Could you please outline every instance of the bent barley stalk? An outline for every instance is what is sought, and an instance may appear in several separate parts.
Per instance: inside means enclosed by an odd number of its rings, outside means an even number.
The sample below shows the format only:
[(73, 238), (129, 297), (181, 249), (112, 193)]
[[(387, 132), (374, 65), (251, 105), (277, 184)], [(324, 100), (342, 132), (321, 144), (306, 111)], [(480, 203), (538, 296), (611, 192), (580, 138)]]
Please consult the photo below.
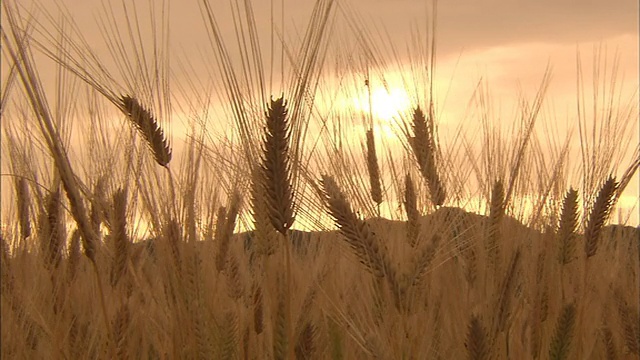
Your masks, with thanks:
[(136, 98), (128, 96), (121, 96), (121, 102), (122, 110), (128, 117), (144, 138), (152, 152), (157, 163), (163, 167), (167, 167), (172, 157), (171, 149), (162, 129), (157, 122), (149, 110), (143, 107)]
[(378, 240), (366, 222), (357, 218), (351, 209), (350, 205), (346, 198), (332, 177), (323, 174), (321, 181), (324, 189), (326, 204), (329, 213), (334, 219), (337, 226), (349, 245), (353, 248), (360, 261), (371, 273), (377, 277), (382, 277), (390, 275), (391, 265), (386, 252), (381, 248)]

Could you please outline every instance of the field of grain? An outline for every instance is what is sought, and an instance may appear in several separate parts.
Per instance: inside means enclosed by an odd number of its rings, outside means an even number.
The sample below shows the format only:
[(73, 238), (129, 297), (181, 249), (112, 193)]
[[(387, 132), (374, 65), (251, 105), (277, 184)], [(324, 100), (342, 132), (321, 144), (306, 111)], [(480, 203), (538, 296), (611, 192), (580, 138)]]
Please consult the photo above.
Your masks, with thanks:
[[(603, 98), (579, 98), (579, 157), (572, 157), (568, 139), (552, 151), (542, 151), (546, 140), (536, 131), (551, 71), (546, 72), (533, 99), (522, 99), (512, 135), (504, 136), (485, 118), (461, 128), (481, 135), (441, 142), (432, 89), (425, 82), (416, 101), (396, 116), (395, 131), (385, 131), (365, 104), (363, 127), (349, 123), (357, 115), (324, 106), (325, 67), (343, 60), (349, 49), (334, 44), (337, 3), (319, 0), (297, 42), (283, 39), (281, 91), (270, 87), (249, 2), (236, 2), (236, 38), (223, 37), (213, 2), (203, 1), (200, 10), (210, 37), (212, 73), (193, 78), (186, 86), (170, 86), (175, 64), (168, 61), (162, 16), (149, 35), (128, 11), (128, 29), (105, 26), (114, 59), (110, 62), (95, 55), (67, 17), (36, 17), (13, 1), (3, 1), (2, 52), (4, 67), (2, 89), (2, 186), (11, 189), (2, 199), (1, 352), (2, 359), (627, 359), (640, 357), (640, 229), (622, 216), (613, 222), (619, 199), (637, 183), (640, 151), (634, 132), (638, 119), (637, 94), (617, 94), (615, 73), (594, 65), (594, 74), (602, 73)], [(436, 39), (427, 37), (424, 56), (414, 61), (431, 78)], [(224, 99), (224, 120), (201, 109), (213, 101), (210, 92)], [(173, 142), (171, 128), (180, 121), (185, 137)], [(52, 86), (42, 78), (45, 67), (55, 74)], [(593, 119), (580, 111), (593, 106)]]

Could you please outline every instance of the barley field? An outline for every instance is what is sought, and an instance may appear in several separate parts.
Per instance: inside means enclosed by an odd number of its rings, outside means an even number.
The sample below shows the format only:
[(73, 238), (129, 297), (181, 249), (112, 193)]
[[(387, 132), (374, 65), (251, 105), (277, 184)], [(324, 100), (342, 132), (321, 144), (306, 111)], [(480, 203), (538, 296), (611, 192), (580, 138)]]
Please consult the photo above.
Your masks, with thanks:
[[(62, 6), (55, 14), (9, 0), (2, 2), (2, 170), (1, 355), (3, 359), (629, 359), (640, 357), (640, 233), (636, 207), (622, 208), (619, 201), (637, 196), (639, 165), (637, 85), (628, 92), (607, 53), (580, 54), (576, 63), (577, 105), (570, 119), (576, 133), (560, 140), (546, 127), (559, 121), (545, 107), (554, 69), (547, 65), (532, 96), (522, 95), (510, 125), (493, 118), (483, 83), (468, 101), (474, 109), (453, 133), (444, 134), (434, 83), (438, 42), (435, 4), (420, 35), (396, 46), (414, 54), (404, 72), (409, 99), (385, 121), (388, 100), (373, 88), (398, 66), (399, 59), (377, 48), (373, 28), (349, 9), (347, 1), (318, 0), (297, 32), (281, 33), (273, 16), (254, 12), (250, 1), (231, 1), (224, 13), (215, 1), (199, 0), (195, 22), (201, 22), (208, 41), (201, 54), (188, 54), (176, 61), (168, 44), (171, 32), (164, 2), (114, 2), (99, 23), (110, 58), (98, 54)], [(344, 93), (364, 94), (356, 109), (339, 105)], [(227, 33), (219, 24), (223, 17), (233, 18), (234, 31)], [(268, 36), (257, 30), (265, 20), (274, 26)], [(587, 69), (586, 58), (601, 59)]]

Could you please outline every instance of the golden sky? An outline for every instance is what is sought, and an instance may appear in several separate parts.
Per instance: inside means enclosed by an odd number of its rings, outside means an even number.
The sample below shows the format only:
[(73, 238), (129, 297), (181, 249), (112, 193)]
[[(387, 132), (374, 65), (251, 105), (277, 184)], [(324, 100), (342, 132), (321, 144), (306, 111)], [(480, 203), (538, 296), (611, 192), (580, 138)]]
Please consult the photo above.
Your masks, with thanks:
[[(508, 127), (517, 114), (519, 95), (532, 100), (550, 63), (552, 75), (544, 111), (554, 114), (547, 119), (562, 131), (575, 131), (576, 85), (576, 58), (579, 50), (586, 81), (591, 86), (593, 60), (600, 52), (602, 67), (610, 71), (614, 60), (618, 61), (618, 79), (624, 102), (638, 97), (638, 2), (633, 0), (595, 1), (542, 0), (538, 1), (493, 0), (450, 0), (438, 2), (436, 21), (437, 66), (435, 78), (438, 118), (442, 137), (453, 136), (460, 122), (473, 120), (474, 112), (469, 105), (481, 78), (490, 93), (492, 113)], [(103, 37), (111, 31), (102, 25), (115, 23), (124, 32), (123, 3), (130, 13), (137, 11), (143, 36), (151, 36), (151, 18), (162, 19), (161, 9), (168, 10), (165, 15), (174, 87), (186, 96), (194, 81), (205, 83), (214, 75), (212, 51), (200, 0), (155, 1), (156, 14), (150, 15), (148, 1), (48, 0), (12, 1), (21, 5), (23, 15), (32, 11), (43, 25), (48, 13), (56, 24), (61, 18), (57, 9), (64, 8), (67, 20), (71, 17), (93, 51), (109, 66), (115, 67)], [(416, 44), (415, 31), (422, 33), (417, 40), (426, 43), (425, 31), (431, 30), (431, 2), (408, 0), (337, 0), (331, 35), (340, 52), (358, 54), (359, 48), (350, 49), (355, 40), (350, 30), (362, 30), (373, 44), (375, 56), (385, 62), (380, 71), (388, 83), (386, 88), (380, 86), (380, 79), (372, 81), (372, 109), (382, 133), (389, 133), (397, 112), (415, 104), (415, 92), (409, 91), (401, 79), (411, 78), (407, 71), (412, 61), (406, 54), (406, 49)], [(253, 10), (267, 70), (273, 24), (286, 43), (293, 43), (303, 35), (314, 1), (255, 1)], [(341, 100), (330, 96), (340, 91), (329, 88), (330, 80), (320, 86), (321, 98), (326, 97), (355, 111), (368, 112), (368, 100), (359, 86), (361, 74), (356, 73), (344, 87), (349, 95)], [(210, 0), (220, 31), (232, 45), (236, 32), (228, 1)], [(322, 73), (331, 74), (338, 65), (329, 58)], [(275, 95), (280, 91), (277, 63), (273, 71)], [(55, 74), (43, 63), (41, 75), (50, 81)], [(624, 200), (637, 207), (637, 188)], [(180, 132), (180, 124), (170, 124), (175, 144)], [(237, 60), (238, 54), (231, 45), (230, 58)], [(2, 66), (3, 85), (8, 67)], [(398, 55), (392, 55), (391, 44), (397, 47)], [(637, 133), (639, 128), (631, 126), (628, 131)], [(201, 79), (194, 79), (193, 74), (204, 74)]]

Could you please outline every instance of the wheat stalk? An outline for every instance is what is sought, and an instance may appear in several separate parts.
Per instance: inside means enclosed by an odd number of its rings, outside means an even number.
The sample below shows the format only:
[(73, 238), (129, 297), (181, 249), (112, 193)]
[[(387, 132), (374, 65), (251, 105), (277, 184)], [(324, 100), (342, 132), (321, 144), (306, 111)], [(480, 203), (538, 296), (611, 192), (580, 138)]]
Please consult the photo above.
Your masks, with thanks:
[(557, 233), (558, 235), (559, 243), (558, 260), (560, 264), (565, 265), (569, 264), (575, 258), (576, 236), (576, 232), (578, 224), (578, 192), (572, 188), (570, 188), (565, 197), (563, 202), (563, 206)]
[(407, 239), (410, 245), (414, 248), (416, 248), (419, 242), (420, 230), (420, 213), (417, 207), (417, 198), (414, 185), (410, 175), (406, 173), (405, 182), (404, 204), (407, 217), (407, 224), (408, 232)]
[(486, 243), (486, 249), (490, 263), (493, 267), (494, 273), (496, 276), (500, 267), (501, 259), (501, 254), (500, 250), (501, 246), (500, 241), (501, 232), (500, 228), (505, 209), (504, 189), (502, 181), (496, 180), (492, 188), (491, 194), (490, 209), (488, 225), (488, 229)]
[(587, 258), (594, 256), (597, 250), (599, 240), (602, 229), (608, 218), (615, 202), (615, 196), (618, 185), (614, 177), (610, 177), (602, 186), (597, 196), (590, 214), (586, 229), (585, 230), (585, 251)]
[(80, 233), (77, 229), (72, 233), (71, 242), (70, 240), (68, 259), (66, 267), (67, 267), (67, 280), (70, 284), (75, 278), (79, 264), (81, 254), (80, 253)]
[(263, 155), (261, 168), (262, 176), (260, 183), (265, 192), (265, 201), (271, 223), (276, 230), (284, 235), (294, 222), (293, 205), (293, 192), (291, 182), (291, 174), (289, 152), (290, 133), (287, 112), (286, 103), (282, 97), (276, 100), (272, 99), (266, 115), (266, 123), (263, 148)]
[(127, 204), (127, 192), (123, 189), (118, 189), (114, 194), (112, 198), (111, 217), (111, 240), (114, 251), (114, 255), (111, 268), (111, 284), (114, 288), (126, 272), (129, 253), (130, 241), (128, 237), (126, 228)]
[(28, 184), (25, 178), (21, 177), (15, 182), (16, 192), (17, 209), (20, 228), (20, 234), (23, 239), (25, 239), (31, 235), (31, 226), (29, 209), (29, 205), (31, 201)]
[(122, 110), (128, 117), (144, 138), (152, 152), (157, 163), (166, 168), (171, 160), (172, 154), (171, 149), (162, 129), (149, 110), (142, 106), (136, 98), (127, 95), (120, 98)]
[(46, 209), (41, 223), (41, 230), (44, 232), (40, 235), (41, 241), (41, 250), (45, 266), (50, 270), (57, 269), (62, 258), (62, 249), (65, 238), (64, 223), (64, 218), (62, 208), (60, 189), (58, 188), (46, 196), (45, 201)]
[(228, 212), (224, 213), (225, 208), (221, 207), (218, 212), (218, 217), (216, 227), (215, 240), (218, 245), (218, 249), (216, 257), (216, 268), (219, 272), (224, 270), (226, 268), (227, 256), (231, 239), (233, 235), (241, 205), (241, 195), (235, 190), (230, 200)]
[(321, 181), (324, 189), (326, 205), (329, 213), (333, 218), (341, 233), (359, 258), (360, 262), (373, 274), (378, 277), (383, 277), (391, 274), (390, 262), (384, 250), (380, 248), (379, 242), (367, 223), (360, 219), (353, 213), (349, 204), (344, 195), (332, 177), (323, 174)]
[(254, 246), (256, 253), (262, 255), (271, 255), (275, 252), (277, 245), (277, 237), (278, 233), (271, 224), (265, 197), (265, 190), (260, 178), (262, 172), (254, 171), (252, 175), (251, 202), (252, 200), (252, 213), (254, 221), (254, 237), (255, 241)]
[(113, 338), (115, 342), (117, 358), (120, 359), (129, 359), (129, 343), (130, 335), (128, 334), (131, 323), (131, 315), (128, 304), (126, 302), (121, 305), (116, 313), (113, 323)]
[(414, 136), (409, 139), (410, 144), (412, 148), (421, 173), (427, 183), (431, 197), (432, 202), (436, 205), (441, 205), (445, 202), (446, 196), (446, 191), (437, 170), (435, 156), (435, 141), (434, 136), (422, 110), (418, 107), (414, 110), (413, 119), (413, 126)]
[(576, 317), (576, 310), (574, 304), (568, 304), (563, 306), (561, 313), (558, 318), (555, 331), (549, 349), (549, 360), (559, 360), (568, 359), (571, 348), (571, 342), (573, 335), (574, 328)]
[(308, 321), (304, 326), (298, 337), (295, 347), (295, 351), (296, 359), (313, 359), (315, 350), (316, 334), (317, 330), (312, 321)]
[(515, 280), (517, 272), (521, 259), (521, 252), (518, 248), (513, 255), (510, 262), (509, 267), (501, 284), (497, 300), (496, 316), (494, 319), (494, 324), (493, 333), (495, 337), (499, 332), (504, 330), (510, 313), (510, 308), (511, 298), (516, 287)]
[(605, 357), (608, 360), (618, 360), (617, 352), (611, 329), (606, 325), (604, 325), (600, 332), (603, 340)]
[(285, 293), (286, 291), (281, 279), (278, 279), (276, 289), (277, 295), (275, 315), (273, 330), (273, 357), (277, 360), (284, 360), (288, 354), (289, 342), (292, 342), (291, 334), (287, 319), (288, 312), (287, 311), (287, 302), (288, 294)]
[(486, 331), (483, 327), (481, 321), (477, 316), (473, 315), (470, 321), (466, 338), (465, 345), (467, 352), (467, 358), (470, 360), (486, 360), (490, 359), (491, 352), (489, 339), (487, 337)]
[(369, 177), (370, 183), (370, 194), (373, 201), (379, 206), (382, 202), (382, 190), (381, 183), (380, 172), (376, 150), (373, 129), (369, 129), (366, 134), (367, 143), (367, 154), (366, 158)]
[(264, 327), (264, 321), (263, 300), (262, 289), (258, 284), (255, 288), (253, 295), (253, 318), (254, 330), (257, 335), (262, 334)]

